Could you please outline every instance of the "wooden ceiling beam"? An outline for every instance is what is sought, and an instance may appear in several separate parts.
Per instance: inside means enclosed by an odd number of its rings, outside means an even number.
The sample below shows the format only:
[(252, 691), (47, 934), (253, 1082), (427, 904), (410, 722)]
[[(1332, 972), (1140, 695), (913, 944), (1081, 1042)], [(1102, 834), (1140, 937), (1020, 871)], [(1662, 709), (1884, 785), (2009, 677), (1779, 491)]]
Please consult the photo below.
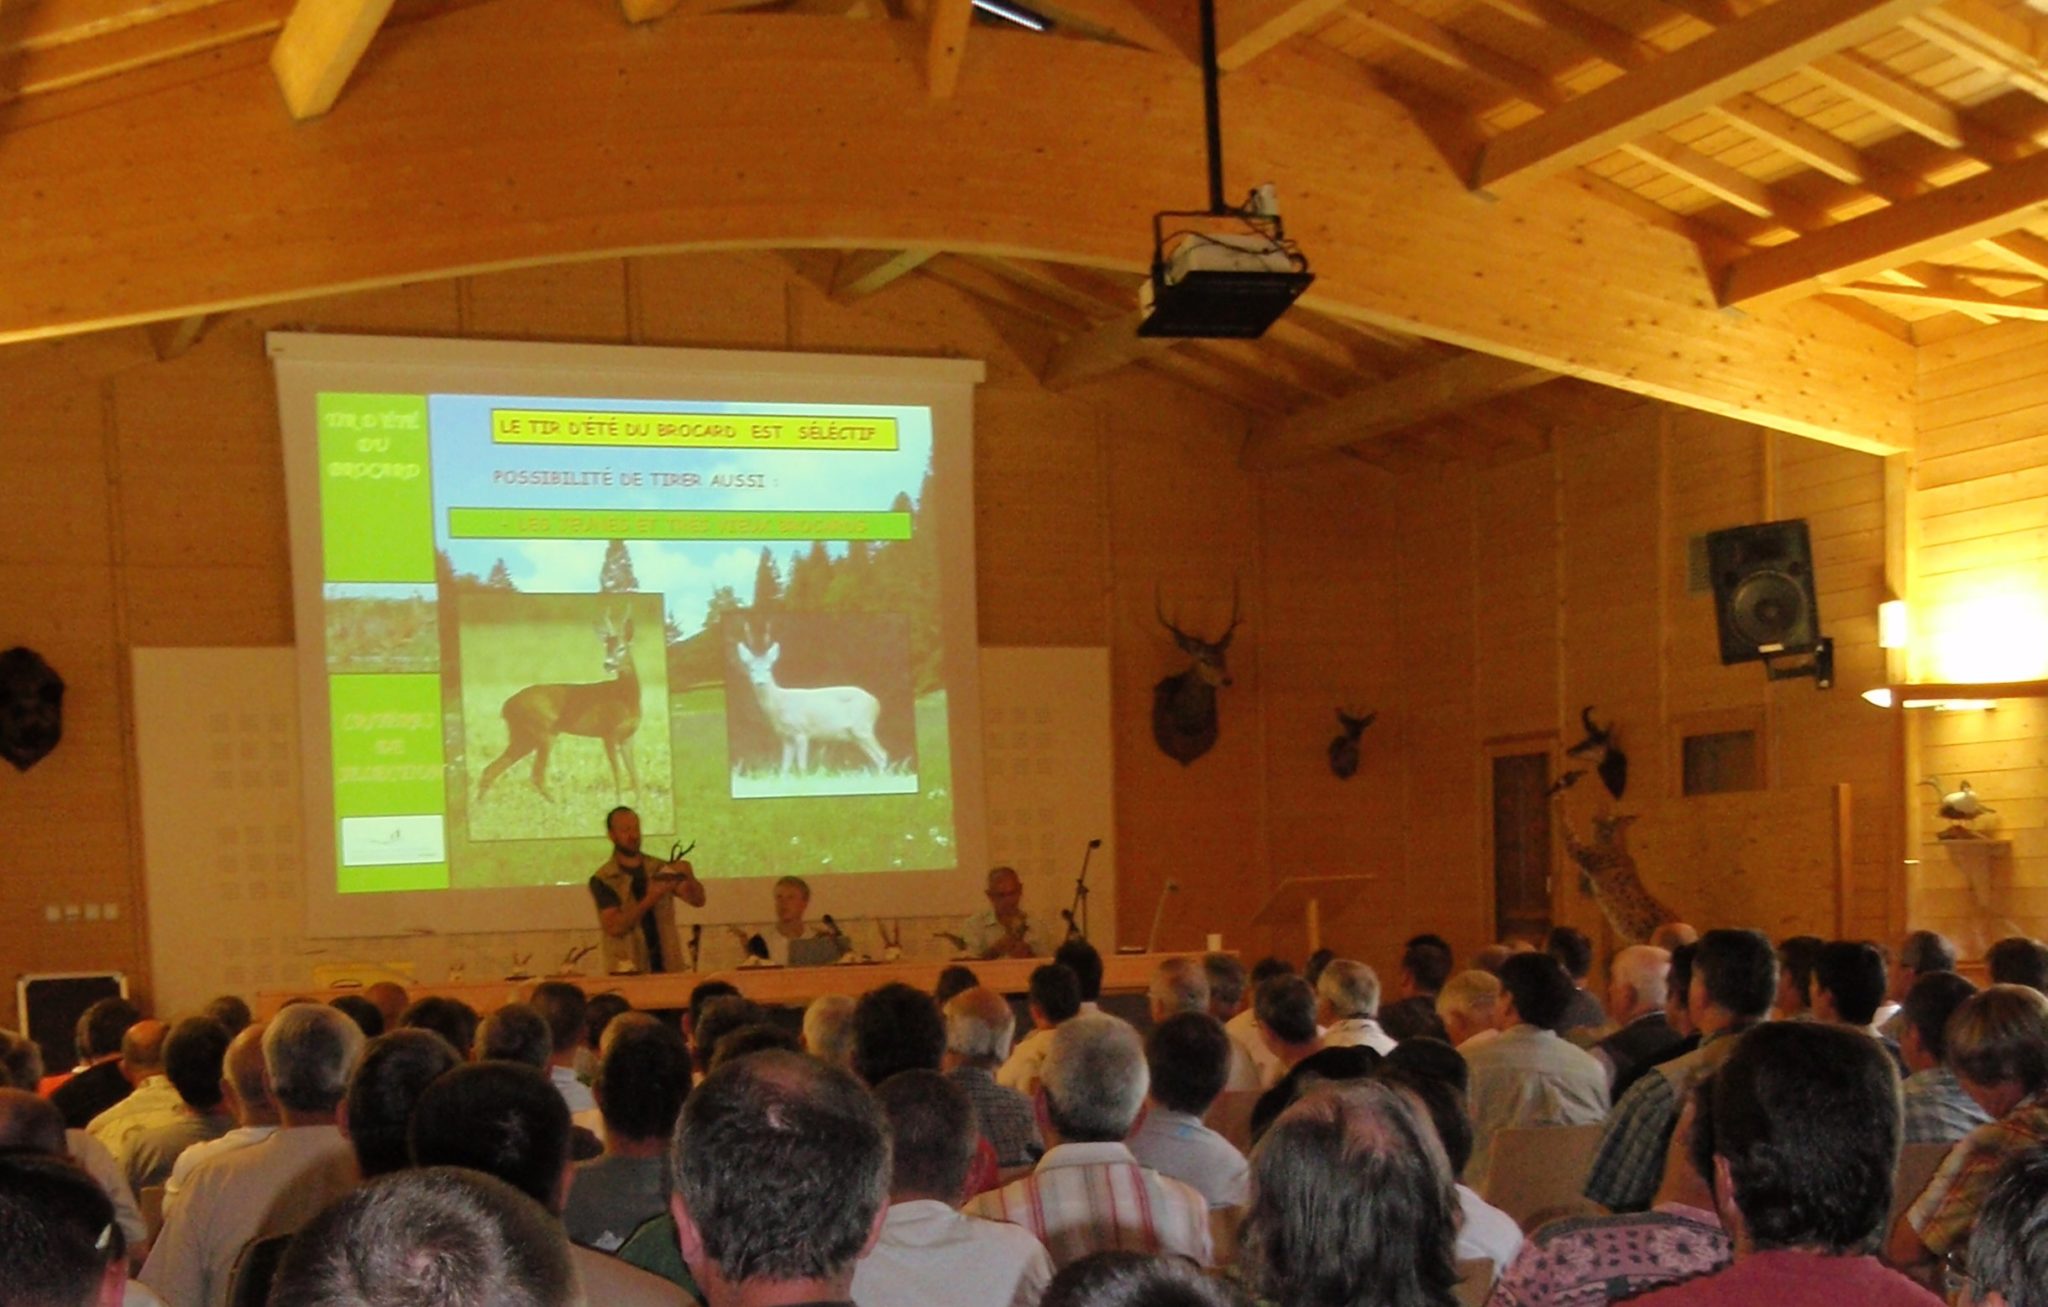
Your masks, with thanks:
[(2044, 33), (2040, 24), (1980, 0), (1946, 0), (1907, 21), (1906, 29), (1985, 71), (1993, 72), (2034, 96), (2048, 99), (2048, 70), (2043, 69)]
[[(254, 39), (275, 36), (291, 9), (291, 0), (224, 0), (151, 22), (120, 26), (90, 40), (74, 39), (37, 43), (26, 38), (10, 49), (0, 40), (0, 104), (89, 84)], [(45, 6), (26, 9), (23, 22), (31, 21)], [(21, 125), (10, 114), (10, 126)]]
[(1662, 52), (1634, 34), (1561, 0), (1486, 0), (1490, 7), (1537, 29), (1565, 37), (1594, 57), (1626, 71), (1644, 67), (1662, 57)]
[(1143, 316), (1134, 311), (1095, 326), (1069, 338), (1056, 347), (1039, 377), (1046, 389), (1058, 392), (1100, 377), (1127, 365), (1165, 353), (1177, 342), (1168, 339), (1138, 336), (1137, 331)]
[(1779, 219), (1784, 202), (1774, 196), (1765, 184), (1736, 169), (1661, 135), (1622, 143), (1621, 150), (1629, 156), (1646, 163), (1754, 216)]
[(194, 348), (222, 315), (206, 314), (148, 324), (145, 330), (152, 348), (159, 360), (168, 362), (179, 358)]
[(1880, 34), (1932, 0), (1800, 0), (1794, 4), (1775, 4), (1745, 16), (1656, 61), (1579, 96), (1535, 120), (1502, 133), (1483, 149), (1474, 178), (1474, 188), (1483, 189), (1557, 173), (1609, 153), (1625, 142), (1660, 132), (1716, 104), (1790, 73), (1820, 57)]
[(1433, 23), (1394, 0), (1353, 0), (1348, 9), (1352, 16), (1390, 40), (1448, 68), (1479, 78), (1506, 94), (1548, 110), (1566, 102), (1567, 94), (1546, 76), (1459, 33)]
[(1745, 93), (1726, 103), (1712, 106), (1710, 110), (1716, 117), (1838, 181), (1852, 185), (1861, 185), (1870, 171), (1861, 154), (1853, 146), (1753, 94)]
[(1551, 372), (1492, 355), (1467, 353), (1385, 381), (1255, 430), (1240, 460), (1245, 468), (1262, 471), (1295, 464), (1335, 450), (1358, 444), (1555, 378)]
[(866, 251), (848, 251), (841, 254), (833, 271), (829, 293), (841, 302), (849, 302), (875, 293), (917, 269), (931, 259), (937, 251), (927, 246), (904, 250)]
[(1853, 56), (1837, 55), (1815, 60), (1805, 71), (1814, 80), (1905, 128), (1948, 149), (1961, 149), (1966, 142), (1962, 119), (1955, 107), (1866, 64)]
[(1008, 313), (1066, 337), (1084, 333), (1093, 327), (1094, 321), (1090, 316), (1028, 290), (1014, 281), (991, 274), (985, 267), (956, 255), (942, 255), (923, 265), (919, 274), (960, 291), (979, 303)]
[(1815, 292), (1824, 282), (1857, 281), (1884, 270), (2021, 226), (2029, 214), (2048, 201), (2048, 151), (1867, 214), (1785, 244), (1758, 251), (1735, 262), (1722, 275), (1720, 299), (1726, 305), (1770, 303), (1792, 294)]
[(1193, 61), (1199, 61), (1199, 32), (1192, 22), (1173, 21), (1154, 11), (1162, 7), (1137, 0), (1036, 0), (1028, 7), (1053, 19), (1060, 33), (1161, 53)]
[(1103, 274), (1070, 266), (1029, 260), (968, 254), (959, 256), (966, 262), (1091, 318), (1128, 312), (1136, 306), (1136, 292), (1124, 288)]
[(957, 84), (968, 30), (972, 16), (972, 0), (929, 0), (925, 16), (926, 34), (926, 85), (929, 99), (938, 101), (950, 98)]
[(392, 7), (393, 0), (297, 0), (272, 51), (270, 64), (291, 115), (299, 121), (319, 116), (331, 109)]
[(2041, 276), (2048, 276), (2048, 240), (2028, 231), (2021, 230), (1997, 236), (1983, 238), (1975, 243), (1987, 252), (2004, 259), (2025, 271)]
[(1955, 287), (1945, 289), (1869, 282), (1851, 282), (1828, 287), (1826, 293), (1963, 313), (1982, 322), (2005, 320), (2048, 321), (2048, 303), (2039, 292), (2011, 298)]
[(1218, 6), (1217, 28), (1218, 66), (1227, 73), (1240, 68), (1343, 7), (1345, 0), (1233, 0)]

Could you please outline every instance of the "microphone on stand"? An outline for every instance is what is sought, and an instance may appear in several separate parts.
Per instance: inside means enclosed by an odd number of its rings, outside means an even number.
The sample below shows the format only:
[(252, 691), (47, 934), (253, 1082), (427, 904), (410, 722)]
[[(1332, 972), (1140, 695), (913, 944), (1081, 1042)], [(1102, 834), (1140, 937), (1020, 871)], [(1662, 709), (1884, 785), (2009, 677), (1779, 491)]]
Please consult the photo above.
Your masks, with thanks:
[(1146, 953), (1156, 952), (1157, 940), (1169, 896), (1179, 892), (1180, 886), (1176, 880), (1169, 878), (1164, 884), (1155, 908), (1155, 912), (1146, 946)]
[(1087, 907), (1090, 890), (1087, 884), (1089, 865), (1093, 852), (1101, 847), (1103, 841), (1098, 837), (1089, 840), (1084, 851), (1084, 858), (1076, 881), (1073, 902), (1061, 913), (1067, 923), (1067, 939), (1087, 939)]
[(822, 915), (822, 922), (827, 936), (836, 939), (844, 939), (844, 933), (837, 924), (831, 914), (827, 913)]

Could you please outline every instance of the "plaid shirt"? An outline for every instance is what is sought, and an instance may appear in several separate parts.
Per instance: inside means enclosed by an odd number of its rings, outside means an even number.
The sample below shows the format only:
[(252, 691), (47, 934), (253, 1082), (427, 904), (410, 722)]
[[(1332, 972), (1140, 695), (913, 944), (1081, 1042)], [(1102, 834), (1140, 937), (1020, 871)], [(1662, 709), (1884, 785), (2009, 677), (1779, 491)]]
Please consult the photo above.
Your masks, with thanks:
[(1966, 1243), (1978, 1213), (2001, 1166), (2012, 1157), (2048, 1141), (2048, 1091), (2024, 1100), (2004, 1117), (1975, 1129), (1951, 1150), (1926, 1187), (1907, 1212), (1906, 1219), (1936, 1258)]
[(997, 1084), (991, 1072), (981, 1067), (961, 1066), (949, 1073), (949, 1077), (964, 1090), (972, 1103), (983, 1135), (995, 1151), (998, 1165), (1005, 1168), (1032, 1164), (1044, 1151), (1044, 1145), (1038, 1129), (1031, 1100), (1021, 1093)]
[(1991, 1120), (1979, 1105), (1968, 1096), (1952, 1072), (1944, 1066), (1936, 1066), (1908, 1076), (1902, 1084), (1903, 1142), (1907, 1144), (1928, 1143), (1954, 1143)]
[(1032, 1174), (970, 1200), (962, 1210), (971, 1215), (1020, 1225), (1042, 1240), (1058, 1269), (1093, 1252), (1115, 1249), (1184, 1256), (1207, 1268), (1214, 1261), (1206, 1202), (1194, 1188), (1140, 1166), (1123, 1143), (1064, 1143), (1049, 1150)]
[(1733, 1050), (1735, 1031), (1722, 1031), (1703, 1039), (1698, 1050), (1652, 1068), (1638, 1079), (1613, 1107), (1583, 1190), (1585, 1197), (1617, 1213), (1646, 1211), (1661, 1181), (1668, 1147), (1686, 1094), (1700, 1077), (1717, 1066)]

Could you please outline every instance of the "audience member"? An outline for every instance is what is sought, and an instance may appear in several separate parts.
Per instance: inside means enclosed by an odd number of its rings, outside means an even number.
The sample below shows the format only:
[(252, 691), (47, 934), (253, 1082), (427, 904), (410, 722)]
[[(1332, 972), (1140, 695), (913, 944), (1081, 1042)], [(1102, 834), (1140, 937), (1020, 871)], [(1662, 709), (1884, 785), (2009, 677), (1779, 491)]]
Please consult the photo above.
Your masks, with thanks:
[(2001, 1169), (1982, 1208), (1969, 1243), (1963, 1283), (1957, 1286), (1954, 1300), (1962, 1307), (2032, 1307), (2048, 1301), (2048, 1149), (2034, 1148), (2009, 1160)]
[(975, 972), (967, 966), (958, 963), (948, 965), (942, 969), (935, 984), (933, 996), (934, 1003), (942, 1007), (957, 994), (978, 986), (980, 982)]
[(412, 1113), (429, 1085), (463, 1062), (454, 1049), (432, 1031), (401, 1027), (367, 1042), (350, 1080), (339, 1122), (354, 1152), (360, 1177), (367, 1180), (404, 1169), (410, 1165), (410, 1125)]
[(1302, 971), (1303, 978), (1314, 988), (1318, 985), (1323, 972), (1336, 957), (1334, 950), (1327, 947), (1320, 947), (1313, 951), (1305, 961)]
[(269, 1138), (278, 1128), (280, 1118), (265, 1081), (262, 1042), (265, 1023), (255, 1022), (246, 1027), (231, 1040), (223, 1059), (221, 1086), (234, 1126), (217, 1139), (192, 1145), (179, 1154), (165, 1183), (163, 1210), (167, 1215), (178, 1202), (193, 1171), (206, 1161)]
[(396, 1030), (400, 1025), (402, 1016), (410, 1001), (410, 996), (403, 985), (389, 980), (374, 982), (363, 991), (363, 996), (376, 1006), (382, 1018), (384, 1031)]
[(166, 1182), (178, 1158), (187, 1148), (222, 1137), (235, 1123), (225, 1100), (223, 1073), (225, 1055), (232, 1038), (226, 1027), (207, 1017), (192, 1017), (179, 1022), (165, 1039), (164, 1075), (181, 1100), (178, 1114), (158, 1125), (141, 1127), (129, 1140), (125, 1152), (116, 1154), (131, 1189), (136, 1192)]
[(900, 1304), (944, 1304), (948, 1307), (1036, 1307), (1053, 1271), (1046, 1249), (1023, 1228), (959, 1212), (976, 1149), (977, 1131), (973, 1106), (964, 1089), (934, 1071), (908, 1070), (891, 1077), (874, 1090), (889, 1125), (891, 1164), (889, 1199), (877, 1241), (856, 1267), (849, 1296), (858, 1307), (896, 1307)]
[(578, 1054), (584, 1045), (588, 1023), (588, 1001), (580, 987), (566, 981), (543, 981), (535, 986), (529, 1003), (545, 1023), (550, 1037), (550, 1052), (544, 1069), (569, 1108), (573, 1123), (597, 1133), (602, 1123), (592, 1091), (577, 1075)]
[(1436, 1013), (1441, 1019), (1445, 1032), (1445, 1041), (1461, 1052), (1469, 1052), (1498, 1036), (1499, 1005), (1502, 989), (1497, 973), (1475, 969), (1462, 972), (1450, 978), (1435, 999)]
[(120, 1066), (124, 1037), (129, 1029), (142, 1019), (139, 1011), (125, 999), (110, 997), (95, 1001), (81, 1015), (77, 1024), (76, 1052), (82, 1067), (48, 1095), (63, 1116), (68, 1129), (85, 1129), (92, 1120), (132, 1093), (133, 1085)]
[(1442, 1021), (1432, 1007), (1405, 1000), (1399, 1003), (1383, 1006), (1378, 1018), (1381, 1028), (1396, 1046), (1414, 1039), (1429, 1039), (1448, 1043), (1448, 1033)]
[(182, 1115), (183, 1103), (164, 1071), (164, 1050), (170, 1027), (159, 1020), (145, 1019), (132, 1024), (122, 1037), (118, 1067), (131, 1086), (131, 1092), (93, 1118), (85, 1128), (125, 1167), (126, 1154), (139, 1134), (174, 1122)]
[(770, 1020), (767, 1009), (736, 993), (718, 995), (710, 998), (697, 1008), (695, 1016), (689, 1021), (687, 1034), (698, 1079), (707, 1073), (718, 1042), (726, 1035), (745, 1026), (757, 1024)]
[(349, 1193), (310, 1223), (288, 1249), (274, 1281), (270, 1302), (298, 1307), (578, 1307), (586, 1301), (577, 1281), (566, 1240), (540, 1204), (501, 1180), (470, 1168), (436, 1167), (390, 1174)]
[(1470, 1171), (1476, 1189), (1487, 1189), (1494, 1143), (1502, 1130), (1515, 1127), (1594, 1124), (1604, 1119), (1608, 1106), (1606, 1071), (1592, 1055), (1562, 1039), (1558, 1033), (1577, 991), (1564, 966), (1547, 954), (1531, 952), (1510, 957), (1501, 967), (1500, 1036), (1473, 1049), (1466, 1057), (1470, 1077), (1469, 1104), (1476, 1134)]
[(794, 1052), (803, 1052), (800, 1037), (782, 1026), (768, 1021), (761, 1021), (734, 1029), (718, 1037), (708, 1066), (713, 1069), (727, 1061), (772, 1049)]
[(1109, 1250), (1083, 1258), (1057, 1273), (1038, 1307), (1241, 1307), (1245, 1300), (1231, 1281), (1206, 1274), (1180, 1258)]
[(1920, 976), (1909, 989), (1901, 1008), (1900, 1052), (1908, 1072), (1902, 1086), (1904, 1143), (1954, 1143), (1991, 1119), (1961, 1085), (1945, 1062), (1947, 1025), (1958, 1008), (1978, 991), (1974, 984), (1952, 971), (1930, 971)]
[(1647, 1068), (1675, 1051), (1685, 1037), (1673, 1027), (1665, 1010), (1672, 957), (1663, 948), (1636, 944), (1618, 951), (1609, 966), (1609, 1009), (1618, 1027), (1590, 1049), (1608, 1073), (1610, 1101), (1617, 1101)]
[(1935, 1307), (1939, 1300), (1872, 1257), (1890, 1206), (1900, 1133), (1895, 1073), (1882, 1047), (1858, 1032), (1819, 1024), (1778, 1023), (1759, 1026), (1736, 1042), (1713, 1080), (1711, 1107), (1716, 1190), (1722, 1218), (1734, 1241), (1734, 1261), (1727, 1269), (1637, 1299), (1647, 1307), (1713, 1307), (1770, 1303), (1777, 1307), (1832, 1307), (1841, 1302), (1870, 1307)]
[[(81, 1170), (62, 1157), (32, 1152), (0, 1156), (0, 1302), (12, 1307), (107, 1307), (122, 1303), (127, 1283), (127, 1244), (106, 1194)], [(52, 1113), (60, 1138), (63, 1116)]]
[(1902, 1037), (1904, 1023), (1896, 1014), (1916, 981), (1923, 975), (1955, 972), (1959, 955), (1954, 943), (1939, 933), (1928, 930), (1915, 930), (1905, 937), (1897, 955), (1888, 968), (1887, 1003), (1894, 1009), (1884, 1033), (1896, 1041)]
[(1595, 1155), (1584, 1190), (1587, 1197), (1615, 1212), (1643, 1211), (1654, 1196), (1683, 1100), (1695, 1080), (1720, 1064), (1739, 1042), (1737, 1037), (1765, 1018), (1778, 991), (1777, 954), (1766, 937), (1753, 930), (1715, 929), (1703, 935), (1692, 953), (1687, 1016), (1702, 1038), (1698, 1049), (1654, 1066), (1617, 1101)]
[(1875, 1024), (1875, 1015), (1885, 996), (1888, 970), (1881, 951), (1868, 942), (1839, 940), (1826, 943), (1815, 958), (1812, 981), (1812, 1003), (1815, 1020), (1861, 1030), (1874, 1038), (1883, 1039)]
[(246, 1001), (237, 995), (223, 994), (209, 1001), (199, 1014), (219, 1023), (228, 1030), (231, 1039), (252, 1024), (253, 1015)]
[(1203, 955), (1202, 964), (1209, 985), (1211, 1015), (1221, 1022), (1232, 1041), (1232, 1061), (1225, 1091), (1240, 1092), (1262, 1090), (1264, 1081), (1263, 1061), (1269, 1058), (1257, 1037), (1247, 1013), (1248, 973), (1241, 961), (1228, 953), (1213, 952)]
[[(410, 1146), (417, 1166), (456, 1166), (481, 1171), (513, 1187), (546, 1209), (557, 1232), (563, 1203), (570, 1184), (570, 1141), (573, 1133), (566, 1105), (540, 1070), (519, 1062), (493, 1061), (459, 1066), (433, 1082), (421, 1097), (413, 1116)], [(596, 1250), (573, 1245), (568, 1253), (590, 1304), (623, 1301), (682, 1305), (688, 1300), (672, 1285)], [(757, 1158), (757, 1172), (765, 1169)]]
[(1441, 936), (1426, 933), (1411, 937), (1405, 944), (1399, 964), (1399, 1000), (1383, 1005), (1379, 1015), (1381, 1026), (1397, 1041), (1414, 1035), (1398, 1032), (1407, 1031), (1419, 1034), (1429, 1029), (1430, 1018), (1440, 1016), (1438, 996), (1453, 972), (1453, 951)]
[(474, 1047), (479, 1020), (478, 1013), (467, 1004), (452, 998), (430, 995), (414, 1001), (405, 1008), (399, 1020), (399, 1026), (425, 1029), (439, 1035), (461, 1054), (467, 1057)]
[[(0, 1098), (12, 1103), (12, 1108), (0, 1108), (0, 1154), (12, 1149), (55, 1154), (80, 1168), (106, 1194), (123, 1238), (138, 1257), (148, 1233), (134, 1195), (108, 1152), (82, 1130), (66, 1129), (55, 1106), (31, 1091), (41, 1078), (42, 1065), (38, 1048), (27, 1041), (0, 1031), (0, 1051), (6, 1052), (7, 1078), (0, 1082)], [(131, 1303), (147, 1292), (132, 1284), (127, 1292)]]
[(1689, 924), (1681, 922), (1666, 922), (1656, 927), (1648, 941), (1648, 945), (1674, 952), (1679, 948), (1696, 944), (1700, 936), (1699, 930)]
[(1778, 991), (1772, 1016), (1779, 1020), (1812, 1020), (1812, 975), (1825, 941), (1816, 936), (1801, 935), (1787, 938), (1779, 946), (1777, 952), (1779, 967)]
[(1518, 952), (1527, 950), (1513, 947), (1506, 943), (1495, 943), (1482, 948), (1475, 953), (1471, 960), (1471, 968), (1491, 974), (1497, 975), (1502, 964)]
[(383, 1033), (385, 1025), (382, 1011), (364, 994), (345, 994), (329, 1000), (329, 1004), (346, 1015), (358, 1025), (366, 1039), (374, 1039)]
[(1188, 957), (1172, 957), (1161, 961), (1148, 987), (1148, 1009), (1151, 1022), (1156, 1025), (1173, 1015), (1184, 1012), (1206, 1012), (1209, 1008), (1210, 990), (1207, 972), (1199, 959)]
[(1154, 1028), (1144, 1044), (1150, 1082), (1148, 1107), (1126, 1142), (1139, 1165), (1192, 1186), (1201, 1193), (1211, 1210), (1240, 1207), (1246, 1200), (1248, 1166), (1245, 1158), (1231, 1142), (1204, 1124), (1202, 1118), (1222, 1091), (1228, 1072), (1230, 1042), (1219, 1023), (1204, 1011), (1185, 1011), (1169, 1017)]
[(188, 1176), (181, 1201), (166, 1212), (164, 1225), (141, 1272), (141, 1281), (175, 1307), (218, 1307), (226, 1301), (231, 1272), (244, 1246), (257, 1237), (293, 1231), (358, 1180), (352, 1149), (336, 1127), (336, 1114), (365, 1041), (359, 1028), (341, 1012), (318, 1003), (285, 1007), (266, 1026), (261, 1040), (266, 1079), (281, 1125), (269, 1138), (208, 1159)]
[(608, 1253), (616, 1251), (640, 1224), (664, 1211), (665, 1149), (690, 1084), (691, 1057), (679, 1034), (658, 1022), (645, 1022), (624, 1028), (608, 1043), (593, 1091), (603, 1117), (605, 1155), (578, 1165), (563, 1213), (563, 1223), (572, 1241)]
[(1662, 1182), (1652, 1207), (1646, 1212), (1569, 1218), (1545, 1223), (1533, 1231), (1499, 1280), (1487, 1307), (1601, 1307), (1662, 1286), (1680, 1283), (1725, 1268), (1732, 1259), (1732, 1245), (1715, 1212), (1712, 1113), (1706, 1109), (1713, 1075), (1697, 1080), (1682, 1109)]
[(1291, 973), (1271, 976), (1255, 986), (1253, 1014), (1258, 1034), (1271, 1059), (1267, 1067), (1283, 1076), (1299, 1062), (1324, 1048), (1321, 1033), (1316, 1021), (1316, 997), (1306, 981)]
[(686, 1009), (682, 1018), (682, 1033), (694, 1051), (696, 1047), (695, 1039), (696, 1025), (708, 1005), (719, 998), (741, 996), (738, 988), (729, 982), (720, 980), (711, 980), (698, 983), (691, 989)]
[(853, 1039), (852, 1070), (867, 1084), (874, 1087), (900, 1071), (916, 1069), (938, 1071), (946, 1045), (946, 1029), (937, 1008), (928, 994), (904, 983), (890, 983), (868, 992), (857, 1001), (852, 1020)]
[(1972, 1131), (1952, 1149), (1893, 1231), (1889, 1247), (1891, 1263), (1906, 1269), (1963, 1247), (1999, 1168), (2013, 1156), (2048, 1141), (2048, 999), (2030, 987), (1999, 982), (1966, 999), (1946, 1028), (1946, 1060), (1962, 1087), (1992, 1120)]
[(1600, 1030), (1608, 1025), (1608, 1014), (1598, 998), (1587, 986), (1593, 959), (1593, 945), (1582, 931), (1566, 925), (1552, 927), (1546, 938), (1544, 951), (1562, 966), (1572, 981), (1574, 992), (1558, 1030), (1560, 1034), (1570, 1036), (1577, 1032)]
[(1689, 1003), (1691, 979), (1698, 946), (1696, 942), (1681, 945), (1671, 950), (1671, 964), (1667, 981), (1666, 1016), (1673, 1029), (1685, 1038), (1671, 1053), (1652, 1061), (1653, 1066), (1694, 1051), (1701, 1041), (1701, 1035), (1692, 1020)]
[(1457, 1199), (1443, 1150), (1413, 1102), (1390, 1085), (1368, 1083), (1321, 1088), (1283, 1112), (1254, 1153), (1252, 1199), (1241, 1233), (1244, 1273), (1260, 1298), (1289, 1307), (1428, 1307), (1454, 1302)]
[(1195, 1189), (1139, 1165), (1124, 1142), (1149, 1090), (1149, 1075), (1137, 1033), (1126, 1023), (1105, 1014), (1090, 1014), (1067, 1021), (1053, 1033), (1043, 1069), (1041, 1102), (1049, 1148), (1031, 1174), (975, 1199), (967, 1209), (973, 1214), (1019, 1224), (1043, 1242), (1058, 1267), (1091, 1252), (1110, 1247), (1178, 1253), (1207, 1266), (1213, 1257), (1205, 1200)]
[(2024, 985), (2048, 995), (2048, 944), (2029, 937), (2010, 937), (1996, 942), (1987, 951), (1985, 959), (1991, 983)]
[(1053, 1034), (1059, 1025), (1073, 1018), (1081, 1010), (1080, 982), (1071, 969), (1057, 962), (1034, 968), (1029, 980), (1028, 1012), (1033, 1026), (1032, 1032), (1014, 1043), (1011, 1053), (995, 1074), (1000, 1085), (1028, 1095), (1035, 1094)]
[(1254, 1147), (1273, 1122), (1290, 1106), (1323, 1084), (1367, 1079), (1378, 1070), (1383, 1060), (1373, 1049), (1360, 1045), (1320, 1050), (1304, 1058), (1289, 1069), (1282, 1079), (1257, 1099), (1249, 1118), (1249, 1137)]
[(850, 1073), (798, 1055), (770, 1052), (726, 1064), (710, 1075), (685, 1103), (670, 1154), (671, 1206), (681, 1253), (709, 1307), (737, 1307), (758, 1302), (847, 1302), (857, 1261), (880, 1237), (889, 1187), (889, 1134), (879, 1104)]
[[(1489, 1261), (1495, 1278), (1513, 1261), (1523, 1242), (1522, 1232), (1512, 1217), (1492, 1205), (1460, 1181), (1470, 1159), (1475, 1136), (1462, 1089), (1453, 1076), (1464, 1073), (1463, 1061), (1447, 1045), (1439, 1045), (1452, 1067), (1448, 1076), (1443, 1065), (1429, 1066), (1437, 1059), (1409, 1057), (1397, 1065), (1391, 1058), (1378, 1069), (1376, 1078), (1411, 1095), (1423, 1108), (1442, 1148), (1455, 1186), (1460, 1212), (1454, 1257), (1459, 1261)], [(1421, 1048), (1423, 1040), (1408, 1047)]]
[(1008, 1055), (1015, 1022), (1014, 1012), (1002, 995), (979, 985), (955, 995), (944, 1007), (945, 1052), (941, 1065), (948, 1078), (961, 1088), (973, 1106), (981, 1135), (993, 1151), (999, 1168), (1030, 1165), (1045, 1151), (1030, 1098), (997, 1082), (995, 1074)]
[(477, 1029), (473, 1053), (474, 1060), (517, 1062), (546, 1072), (552, 1053), (552, 1037), (547, 1022), (531, 1005), (520, 1002), (503, 1004), (483, 1019)]
[(9, 1087), (0, 1089), (0, 1153), (19, 1151), (59, 1157), (67, 1157), (66, 1133), (61, 1114), (48, 1101), (28, 1091)]
[(801, 1038), (804, 1051), (826, 1062), (850, 1068), (853, 1044), (852, 1016), (857, 1002), (850, 995), (820, 995), (807, 1006), (801, 1025)]
[(1082, 1013), (1098, 1012), (1102, 983), (1103, 963), (1099, 952), (1086, 939), (1072, 938), (1061, 944), (1053, 954), (1053, 961), (1066, 966), (1073, 971), (1079, 983)]
[(1367, 1046), (1384, 1055), (1394, 1050), (1395, 1041), (1385, 1033), (1376, 1019), (1380, 1005), (1380, 984), (1377, 974), (1366, 964), (1346, 959), (1332, 959), (1313, 986), (1317, 1001), (1317, 1021), (1324, 1027), (1323, 1042), (1325, 1046)]
[(604, 1035), (611, 1022), (623, 1014), (634, 1010), (630, 1001), (617, 991), (606, 991), (588, 997), (585, 1010), (586, 1032), (583, 1056), (579, 1063), (579, 1071), (593, 1074)]

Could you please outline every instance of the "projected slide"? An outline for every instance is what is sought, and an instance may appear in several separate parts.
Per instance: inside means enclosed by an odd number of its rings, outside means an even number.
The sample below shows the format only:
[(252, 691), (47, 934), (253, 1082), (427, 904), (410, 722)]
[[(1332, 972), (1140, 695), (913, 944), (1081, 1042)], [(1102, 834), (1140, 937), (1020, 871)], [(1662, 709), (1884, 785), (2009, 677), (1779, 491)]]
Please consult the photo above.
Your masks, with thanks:
[(316, 393), (325, 675), (329, 706), (338, 890), (345, 894), (583, 883), (606, 810), (623, 802), (640, 812), (646, 849), (662, 856), (681, 843), (705, 877), (953, 868), (957, 859), (940, 586), (931, 411), (917, 406), (681, 402), (523, 394), (320, 392)]

